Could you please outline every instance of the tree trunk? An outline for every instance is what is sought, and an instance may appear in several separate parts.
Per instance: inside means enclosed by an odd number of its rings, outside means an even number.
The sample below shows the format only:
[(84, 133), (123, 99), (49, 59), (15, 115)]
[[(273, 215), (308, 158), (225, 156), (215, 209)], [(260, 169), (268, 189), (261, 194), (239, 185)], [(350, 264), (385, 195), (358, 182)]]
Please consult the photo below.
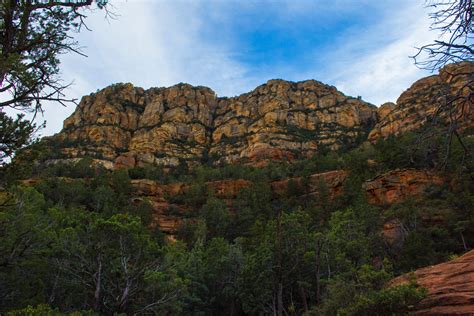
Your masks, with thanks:
[(100, 306), (101, 292), (101, 286), (102, 268), (102, 264), (101, 259), (99, 254), (98, 258), (99, 264), (97, 274), (96, 284), (96, 288), (94, 294), (94, 305), (93, 303), (94, 309), (95, 311), (99, 311)]
[(281, 224), (281, 210), (278, 215), (277, 222), (277, 230), (276, 235), (277, 241), (277, 267), (276, 271), (278, 283), (277, 286), (277, 316), (283, 316), (283, 278), (282, 263), (283, 259), (282, 257)]
[(462, 232), (460, 233), (464, 248), (465, 252), (466, 251), (468, 250), (468, 246), (465, 240), (463, 233)]
[(299, 287), (300, 295), (302, 300), (304, 311), (304, 315), (308, 315), (308, 305), (305, 290), (303, 287), (304, 286), (299, 285)]
[(320, 288), (321, 290), (320, 280), (321, 260), (321, 250), (322, 246), (319, 246), (318, 249), (316, 259), (316, 304), (319, 304), (321, 295), (321, 293)]
[(280, 281), (278, 285), (277, 302), (277, 315), (279, 316), (283, 316), (283, 285), (281, 281)]

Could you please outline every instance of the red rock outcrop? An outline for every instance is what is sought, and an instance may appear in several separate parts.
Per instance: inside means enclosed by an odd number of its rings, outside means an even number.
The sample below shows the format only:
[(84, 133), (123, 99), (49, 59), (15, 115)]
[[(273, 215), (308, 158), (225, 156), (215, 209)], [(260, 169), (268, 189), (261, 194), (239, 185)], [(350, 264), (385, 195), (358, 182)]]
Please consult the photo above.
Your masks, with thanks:
[(389, 246), (394, 247), (400, 247), (403, 243), (405, 237), (407, 233), (403, 228), (402, 224), (399, 220), (395, 218), (390, 220), (385, 223), (384, 223), (382, 231), (382, 236), (384, 240)]
[[(423, 196), (424, 191), (431, 185), (441, 185), (448, 182), (445, 177), (433, 171), (410, 169), (397, 169), (380, 175), (374, 179), (366, 181), (363, 186), (366, 192), (367, 199), (370, 204), (382, 206), (389, 206), (395, 203), (399, 203), (410, 197), (414, 198)], [(384, 223), (382, 233), (384, 239), (391, 247), (400, 247), (403, 243), (407, 233), (400, 221), (396, 217)], [(421, 219), (432, 224), (442, 223), (444, 220), (443, 216), (432, 213), (429, 218), (423, 218)]]
[(364, 183), (363, 187), (366, 191), (367, 196), (369, 203), (377, 205), (389, 205), (403, 200), (408, 197), (420, 195), (429, 185), (443, 185), (447, 180), (442, 176), (431, 171), (426, 170), (406, 169), (398, 169), (396, 170), (390, 171)]
[[(424, 170), (405, 169), (390, 171), (364, 183), (363, 185), (369, 203), (374, 205), (385, 206), (400, 202), (409, 197), (422, 196), (426, 188), (431, 185), (441, 185), (447, 182), (446, 178), (432, 171)], [(191, 186), (190, 184), (182, 183), (161, 184), (155, 181), (144, 179), (132, 180), (132, 184), (135, 190), (135, 195), (139, 197), (146, 197), (152, 202), (157, 220), (166, 224), (160, 224), (161, 229), (168, 233), (173, 233), (179, 225), (182, 215), (190, 210), (182, 205), (174, 204), (168, 201), (174, 197), (181, 196), (187, 193)], [(326, 192), (328, 201), (332, 200), (342, 193), (344, 182), (347, 177), (347, 172), (343, 170), (335, 170), (322, 173), (314, 174), (305, 179), (298, 177), (270, 182), (271, 190), (277, 195), (283, 196), (288, 194), (289, 190), (293, 190), (292, 194), (317, 200), (320, 196), (322, 189)], [(207, 191), (212, 191), (215, 196), (226, 201), (231, 205), (233, 200), (237, 198), (239, 192), (243, 189), (252, 186), (253, 182), (241, 179), (233, 179), (206, 182)], [(389, 243), (395, 245), (402, 240), (403, 231), (398, 222), (396, 220), (385, 223), (383, 233)], [(430, 217), (430, 221), (436, 220)]]
[(343, 170), (335, 170), (311, 175), (306, 180), (300, 177), (287, 179), (276, 181), (270, 183), (273, 192), (279, 195), (287, 195), (290, 184), (296, 186), (293, 189), (299, 190), (302, 197), (303, 195), (310, 196), (319, 196), (321, 190), (327, 190), (327, 199), (332, 200), (337, 196), (342, 193), (343, 184), (347, 176), (347, 172)]
[[(180, 183), (162, 184), (152, 180), (144, 179), (132, 180), (132, 185), (135, 191), (137, 201), (143, 198), (149, 200), (153, 208), (153, 219), (163, 232), (170, 234), (174, 234), (182, 222), (185, 214), (194, 211), (184, 205), (171, 202), (172, 198), (185, 194), (190, 189), (191, 184)], [(304, 189), (303, 186), (303, 179), (299, 178), (293, 178), (271, 182), (270, 186), (273, 192), (278, 195), (286, 195), (291, 182), (296, 185), (296, 189), (300, 191), (301, 196), (315, 197), (319, 196), (322, 184), (324, 185), (328, 200), (332, 200), (337, 196), (342, 193), (342, 186), (348, 174), (342, 170), (336, 170), (312, 175), (308, 177)], [(205, 183), (207, 191), (211, 191), (215, 197), (225, 200), (231, 207), (237, 196), (240, 191), (253, 185), (253, 182), (242, 179), (236, 179), (232, 180), (223, 180), (207, 182)]]
[(419, 315), (474, 315), (474, 250), (471, 250), (462, 256), (451, 261), (432, 266), (417, 270), (412, 273), (395, 278), (390, 282), (390, 286), (395, 286), (403, 284), (408, 284), (414, 276), (417, 283), (428, 290), (427, 297), (422, 300), (415, 308), (414, 314)]

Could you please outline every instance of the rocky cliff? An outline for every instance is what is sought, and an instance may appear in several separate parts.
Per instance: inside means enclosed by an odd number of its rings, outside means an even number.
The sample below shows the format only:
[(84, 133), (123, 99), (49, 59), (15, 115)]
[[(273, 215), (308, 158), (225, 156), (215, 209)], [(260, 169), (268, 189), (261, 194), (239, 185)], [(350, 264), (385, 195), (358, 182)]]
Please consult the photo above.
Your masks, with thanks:
[(417, 81), (408, 89), (400, 95), (396, 104), (388, 103), (378, 108), (378, 116), (379, 120), (368, 136), (369, 140), (373, 142), (382, 137), (386, 137), (392, 134), (401, 134), (408, 131), (413, 131), (434, 120), (449, 122), (454, 120), (460, 128), (466, 128), (474, 126), (474, 83), (473, 79), (474, 69), (474, 63), (470, 62), (464, 62), (457, 64), (451, 64), (444, 67), (439, 74), (423, 78)]
[(366, 181), (363, 186), (367, 194), (368, 203), (379, 205), (388, 205), (399, 202), (408, 197), (422, 194), (425, 189), (430, 185), (441, 185), (449, 181), (439, 174), (426, 170), (405, 169), (403, 170), (393, 170), (380, 175), (373, 179)]
[[(132, 180), (136, 202), (140, 202), (143, 198), (150, 202), (153, 209), (153, 224), (159, 226), (160, 230), (167, 234), (174, 235), (182, 222), (185, 215), (192, 215), (195, 210), (191, 207), (187, 206), (181, 201), (176, 201), (176, 197), (182, 196), (189, 192), (192, 188), (192, 184), (186, 183), (177, 183), (163, 184), (156, 181), (145, 179)], [(269, 182), (269, 186), (272, 192), (277, 196), (284, 196), (288, 194), (289, 187), (293, 186), (294, 193), (301, 199), (310, 199), (316, 202), (320, 196), (321, 185), (324, 185), (325, 191), (325, 199), (331, 201), (342, 193), (344, 181), (346, 180), (347, 172), (340, 170), (335, 170), (308, 176), (305, 183), (301, 177)], [(249, 188), (256, 183), (242, 179), (229, 179), (227, 180), (212, 181), (204, 183), (205, 191), (215, 197), (225, 201), (233, 212), (237, 211), (234, 207), (240, 192), (244, 189)]]
[[(271, 160), (290, 160), (313, 155), (322, 146), (332, 149), (353, 145), (367, 139), (374, 141), (382, 137), (415, 129), (425, 124), (444, 103), (446, 97), (460, 91), (472, 90), (469, 74), (474, 73), (474, 62), (445, 66), (439, 75), (421, 79), (401, 95), (396, 104), (387, 103), (378, 108), (359, 99), (346, 96), (334, 87), (312, 80), (294, 83), (282, 80), (271, 80), (248, 93), (229, 98), (220, 98), (209, 88), (180, 84), (167, 88), (153, 88), (146, 90), (127, 84), (116, 84), (83, 98), (74, 113), (65, 121), (63, 130), (51, 139), (65, 158), (71, 159), (79, 157), (92, 156), (108, 168), (140, 166), (146, 164), (157, 164), (165, 166), (177, 166), (184, 161), (188, 166), (202, 162), (224, 163), (250, 163), (261, 166)], [(472, 126), (473, 119), (472, 100), (463, 106), (462, 121)]]
[[(423, 197), (426, 189), (432, 185), (443, 185), (449, 181), (439, 173), (409, 169), (401, 169), (384, 173), (373, 179), (366, 181), (363, 186), (369, 204), (387, 207), (395, 203), (399, 203), (408, 198)], [(159, 226), (161, 231), (171, 235), (175, 234), (181, 223), (185, 214), (192, 214), (193, 210), (181, 202), (175, 201), (174, 197), (181, 196), (187, 193), (193, 185), (186, 183), (177, 183), (163, 184), (149, 179), (137, 179), (132, 181), (135, 197), (139, 201), (144, 198), (151, 203), (153, 210), (154, 224)], [(300, 199), (305, 199), (309, 201), (332, 201), (343, 193), (343, 187), (347, 177), (347, 172), (342, 169), (309, 175), (305, 180), (299, 177), (269, 182), (270, 190), (277, 196), (283, 196), (287, 195), (291, 186), (292, 193)], [(205, 182), (205, 192), (212, 192), (212, 196), (225, 201), (228, 206), (232, 209), (241, 190), (248, 188), (256, 183), (242, 179), (230, 179), (226, 180)], [(385, 223), (383, 231), (384, 238), (391, 244), (396, 244), (401, 242), (403, 238), (400, 223), (396, 219)], [(323, 190), (324, 197), (320, 197)]]
[(104, 161), (105, 166), (132, 166), (150, 163), (176, 167), (182, 160), (190, 164), (211, 160), (216, 162), (239, 163), (256, 162), (261, 163), (274, 159), (291, 159), (310, 156), (322, 145), (335, 149), (366, 138), (376, 119), (376, 107), (361, 100), (345, 96), (335, 88), (313, 80), (295, 83), (281, 80), (272, 80), (250, 92), (233, 98), (218, 98), (214, 92), (208, 88), (181, 84), (168, 88), (154, 88), (146, 90), (127, 84), (117, 84), (83, 98), (76, 110), (64, 123), (64, 130), (54, 139), (61, 142), (61, 150), (68, 158), (92, 156)]
[(422, 300), (416, 307), (415, 315), (474, 315), (474, 251), (470, 251), (459, 258), (451, 261), (417, 270), (412, 273), (398, 277), (391, 281), (391, 286), (394, 286), (408, 283), (414, 278), (418, 284), (428, 290), (427, 297)]

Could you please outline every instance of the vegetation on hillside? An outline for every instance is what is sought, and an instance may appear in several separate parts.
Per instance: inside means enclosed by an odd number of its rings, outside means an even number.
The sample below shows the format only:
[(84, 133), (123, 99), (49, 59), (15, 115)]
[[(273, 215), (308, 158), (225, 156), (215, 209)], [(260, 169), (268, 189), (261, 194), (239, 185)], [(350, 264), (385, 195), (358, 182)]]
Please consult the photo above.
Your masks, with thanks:
[[(373, 145), (363, 145), (349, 151), (322, 151), (313, 158), (292, 163), (275, 163), (263, 168), (233, 165), (217, 167), (182, 168), (165, 172), (156, 166), (111, 172), (93, 164), (90, 158), (70, 164), (45, 164), (45, 150), (40, 142), (18, 153), (16, 159), (2, 170), (5, 189), (2, 193), (0, 211), (0, 312), (9, 315), (94, 315), (98, 314), (229, 315), (281, 314), (302, 315), (381, 315), (406, 313), (427, 293), (415, 283), (393, 288), (386, 288), (386, 282), (396, 275), (445, 260), (469, 249), (474, 243), (474, 225), (472, 176), (465, 170), (472, 170), (472, 161), (466, 161), (462, 149), (453, 144), (447, 171), (455, 181), (455, 186), (431, 186), (423, 196), (383, 208), (367, 204), (361, 183), (382, 172), (398, 168), (430, 168), (443, 164), (440, 157), (444, 157), (442, 138), (434, 149), (418, 142), (416, 133), (392, 137)], [(148, 178), (165, 183), (185, 181), (193, 187), (178, 200), (192, 210), (176, 235), (177, 241), (172, 242), (153, 224), (152, 207), (148, 201), (135, 199), (130, 178)], [(349, 170), (343, 193), (333, 201), (327, 200), (327, 187), (322, 183), (318, 197), (301, 199), (304, 188), (295, 183), (289, 184), (286, 195), (275, 195), (268, 185), (271, 180), (299, 177), (336, 169)], [(221, 179), (248, 179), (255, 185), (242, 190), (231, 206), (207, 191), (204, 183)], [(383, 223), (392, 219), (400, 221), (406, 231), (402, 244), (390, 245), (381, 235)], [(23, 185), (17, 180), (35, 178), (30, 185)], [(465, 143), (472, 147), (472, 139), (466, 138)]]

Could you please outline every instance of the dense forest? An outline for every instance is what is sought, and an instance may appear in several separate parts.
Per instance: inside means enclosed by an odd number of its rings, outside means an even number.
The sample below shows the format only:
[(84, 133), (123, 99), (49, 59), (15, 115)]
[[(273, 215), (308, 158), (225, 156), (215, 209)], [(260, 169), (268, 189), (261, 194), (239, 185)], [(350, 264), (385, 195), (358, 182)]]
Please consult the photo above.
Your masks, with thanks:
[[(53, 154), (45, 142), (39, 142), (18, 152), (14, 160), (2, 169), (2, 186), (0, 215), (0, 313), (8, 315), (155, 315), (405, 315), (427, 292), (413, 280), (410, 284), (390, 287), (387, 282), (395, 276), (429, 265), (452, 259), (469, 249), (474, 243), (474, 204), (471, 157), (466, 157), (465, 146), (473, 148), (472, 137), (465, 137), (463, 144), (453, 141), (446, 161), (446, 138), (443, 134), (431, 141), (420, 142), (420, 137), (428, 133), (426, 129), (396, 137), (391, 136), (372, 145), (365, 143), (338, 151), (322, 150), (312, 158), (291, 163), (275, 162), (260, 168), (239, 165), (203, 166), (188, 168), (184, 165), (169, 171), (155, 166), (108, 171), (86, 158), (74, 163), (44, 163)], [(422, 194), (391, 205), (374, 205), (368, 203), (362, 183), (386, 171), (399, 168), (430, 169), (435, 167), (450, 178), (450, 183), (428, 186)], [(175, 236), (164, 234), (154, 222), (152, 206), (147, 199), (135, 199), (131, 179), (150, 179), (163, 183), (186, 182), (192, 188), (180, 196), (170, 197), (190, 208)], [(349, 172), (341, 193), (331, 200), (326, 184), (321, 180), (318, 195), (305, 196), (305, 181), (311, 174), (341, 169)], [(233, 203), (217, 198), (204, 183), (220, 179), (244, 179), (252, 181), (253, 185), (240, 191)], [(390, 244), (382, 237), (383, 224), (392, 219), (400, 221), (405, 232), (402, 243)], [(270, 181), (300, 176), (301, 182), (289, 181), (286, 194), (277, 195), (269, 188)]]

